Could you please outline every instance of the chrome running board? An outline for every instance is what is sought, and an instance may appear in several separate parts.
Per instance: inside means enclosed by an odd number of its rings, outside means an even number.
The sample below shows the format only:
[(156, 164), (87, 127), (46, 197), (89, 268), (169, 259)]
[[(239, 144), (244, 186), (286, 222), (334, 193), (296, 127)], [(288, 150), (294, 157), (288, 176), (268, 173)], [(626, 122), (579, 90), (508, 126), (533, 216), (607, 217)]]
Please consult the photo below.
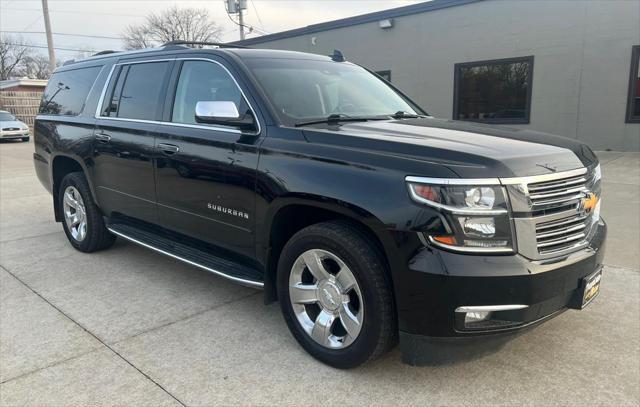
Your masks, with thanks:
[(148, 232), (141, 230), (129, 225), (128, 224), (108, 224), (107, 229), (112, 233), (129, 241), (173, 258), (204, 270), (242, 285), (254, 288), (262, 289), (264, 284), (259, 277), (261, 272), (250, 267), (244, 266), (200, 250), (192, 248), (177, 242), (172, 241), (167, 238)]

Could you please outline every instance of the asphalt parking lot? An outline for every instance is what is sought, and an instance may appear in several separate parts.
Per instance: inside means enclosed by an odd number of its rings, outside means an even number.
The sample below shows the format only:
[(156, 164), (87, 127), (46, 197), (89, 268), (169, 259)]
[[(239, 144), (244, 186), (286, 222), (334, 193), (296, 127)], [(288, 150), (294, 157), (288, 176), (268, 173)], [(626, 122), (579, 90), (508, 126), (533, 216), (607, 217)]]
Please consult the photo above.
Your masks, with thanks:
[(640, 153), (600, 153), (604, 176), (603, 214), (610, 228), (601, 295), (584, 311), (570, 311), (510, 341), (494, 352), (466, 361), (434, 366), (412, 367), (401, 363), (398, 349), (377, 362), (352, 371), (340, 371), (321, 365), (305, 353), (289, 334), (276, 304), (263, 306), (261, 292), (239, 286), (195, 268), (121, 240), (109, 251), (88, 255), (75, 251), (68, 243), (60, 225), (54, 222), (51, 197), (37, 181), (32, 164), (33, 143), (0, 143), (0, 402), (1, 406), (72, 405), (320, 405), (426, 405), (640, 405)]

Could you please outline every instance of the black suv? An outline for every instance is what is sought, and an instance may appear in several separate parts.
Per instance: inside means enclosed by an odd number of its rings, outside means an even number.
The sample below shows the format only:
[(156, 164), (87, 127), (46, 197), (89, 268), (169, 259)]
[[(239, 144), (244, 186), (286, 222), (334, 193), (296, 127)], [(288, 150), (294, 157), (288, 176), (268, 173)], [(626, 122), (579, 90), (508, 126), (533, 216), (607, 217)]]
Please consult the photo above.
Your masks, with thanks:
[(339, 51), (329, 57), (293, 52), (225, 47), (201, 49), (174, 44), (154, 49), (99, 55), (57, 68), (46, 89), (35, 125), (35, 165), (38, 177), (53, 196), (55, 215), (73, 246), (84, 253), (107, 249), (118, 236), (245, 285), (264, 289), (266, 302), (278, 300), (291, 333), (313, 357), (338, 368), (353, 367), (383, 354), (399, 340), (406, 361), (433, 343), (517, 330), (549, 318), (566, 309), (585, 307), (599, 292), (606, 227), (600, 216), (600, 169), (597, 158), (587, 146), (577, 141), (530, 131), (433, 118), (392, 85), (363, 67), (344, 61)]

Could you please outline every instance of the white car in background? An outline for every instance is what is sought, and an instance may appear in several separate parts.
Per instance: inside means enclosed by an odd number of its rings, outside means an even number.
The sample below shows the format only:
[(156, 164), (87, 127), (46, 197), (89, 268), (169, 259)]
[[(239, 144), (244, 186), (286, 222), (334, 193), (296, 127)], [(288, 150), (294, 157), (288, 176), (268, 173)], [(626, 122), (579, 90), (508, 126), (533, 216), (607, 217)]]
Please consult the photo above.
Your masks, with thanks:
[(0, 140), (11, 139), (20, 139), (25, 142), (28, 142), (30, 136), (29, 132), (29, 128), (26, 124), (19, 120), (9, 112), (7, 111), (0, 110)]

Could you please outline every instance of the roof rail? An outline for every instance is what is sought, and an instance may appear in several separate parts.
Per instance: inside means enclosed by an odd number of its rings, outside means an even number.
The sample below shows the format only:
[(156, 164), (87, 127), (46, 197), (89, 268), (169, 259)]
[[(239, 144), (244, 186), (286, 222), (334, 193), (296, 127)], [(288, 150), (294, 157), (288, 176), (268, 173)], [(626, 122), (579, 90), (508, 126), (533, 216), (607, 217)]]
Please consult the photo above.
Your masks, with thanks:
[(161, 45), (164, 47), (182, 45), (207, 45), (216, 46), (220, 48), (249, 48), (249, 47), (238, 45), (223, 43), (218, 42), (198, 41), (174, 40), (175, 41), (170, 41)]
[(90, 56), (96, 56), (108, 54), (115, 53), (119, 51), (109, 50), (102, 50), (104, 51), (100, 51)]

